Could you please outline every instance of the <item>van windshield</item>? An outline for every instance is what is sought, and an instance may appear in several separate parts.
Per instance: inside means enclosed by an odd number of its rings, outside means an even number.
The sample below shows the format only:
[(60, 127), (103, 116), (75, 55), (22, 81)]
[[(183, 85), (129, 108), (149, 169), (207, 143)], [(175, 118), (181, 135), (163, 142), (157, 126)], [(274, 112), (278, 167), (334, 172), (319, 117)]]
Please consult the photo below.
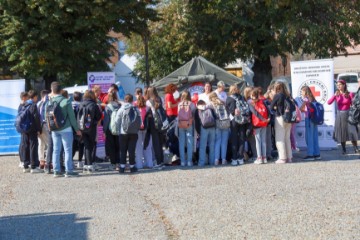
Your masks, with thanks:
[(341, 76), (339, 79), (345, 80), (346, 83), (358, 83), (358, 79), (357, 76), (351, 75), (347, 75), (349, 76)]

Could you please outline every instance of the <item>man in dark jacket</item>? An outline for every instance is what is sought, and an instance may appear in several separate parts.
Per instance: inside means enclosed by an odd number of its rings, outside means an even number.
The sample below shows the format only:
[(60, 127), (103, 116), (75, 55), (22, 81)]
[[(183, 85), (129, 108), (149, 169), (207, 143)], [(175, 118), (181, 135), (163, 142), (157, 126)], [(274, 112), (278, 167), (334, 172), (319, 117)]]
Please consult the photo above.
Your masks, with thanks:
[[(36, 105), (37, 99), (37, 94), (33, 89), (28, 92), (29, 99), (24, 104), (23, 108), (29, 108), (30, 113), (32, 117), (31, 118), (32, 124), (29, 132), (23, 134), (23, 148), (25, 152), (24, 165), (23, 173), (29, 172), (34, 173), (38, 173), (43, 172), (39, 167), (38, 144), (38, 137), (41, 133), (41, 127), (40, 116)], [(31, 170), (29, 167), (30, 164)]]

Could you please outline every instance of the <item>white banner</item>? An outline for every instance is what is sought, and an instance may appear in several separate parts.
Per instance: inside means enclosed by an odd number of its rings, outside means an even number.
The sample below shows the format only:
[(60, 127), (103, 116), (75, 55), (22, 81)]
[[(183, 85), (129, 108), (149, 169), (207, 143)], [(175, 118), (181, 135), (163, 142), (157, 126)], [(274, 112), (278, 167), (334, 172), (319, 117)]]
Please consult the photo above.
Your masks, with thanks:
[[(302, 61), (290, 62), (291, 68), (292, 96), (295, 98), (301, 96), (301, 89), (304, 85), (309, 86), (313, 94), (317, 101), (323, 104), (325, 110), (324, 119), (324, 124), (319, 126), (318, 125), (319, 143), (320, 149), (327, 149), (336, 148), (337, 144), (333, 139), (334, 126), (335, 120), (335, 104), (329, 105), (327, 104), (327, 100), (334, 95), (334, 90), (333, 59), (324, 59), (322, 60)], [(307, 146), (305, 140), (305, 123), (304, 119), (296, 125), (295, 136), (298, 148), (306, 148)]]
[[(108, 90), (111, 85), (111, 84), (115, 83), (115, 73), (113, 72), (88, 72), (87, 75), (87, 80), (89, 88), (90, 89), (92, 89), (94, 85), (99, 85), (101, 88), (103, 93), (107, 93)], [(102, 158), (106, 157), (105, 148), (105, 134), (104, 134), (102, 125), (99, 125), (97, 129), (97, 143), (96, 156)]]
[(20, 79), (18, 80), (0, 80), (0, 155), (7, 154), (18, 154), (21, 136), (16, 130), (14, 125), (16, 117), (18, 112), (18, 108), (20, 103), (20, 93), (25, 90), (25, 79)]

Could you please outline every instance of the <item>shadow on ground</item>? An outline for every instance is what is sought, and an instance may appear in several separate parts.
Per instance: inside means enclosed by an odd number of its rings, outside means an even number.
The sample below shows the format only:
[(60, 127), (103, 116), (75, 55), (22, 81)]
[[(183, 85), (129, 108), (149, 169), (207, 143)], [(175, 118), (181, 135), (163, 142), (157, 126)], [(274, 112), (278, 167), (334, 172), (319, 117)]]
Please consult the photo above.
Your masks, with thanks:
[(35, 214), (11, 216), (0, 217), (0, 239), (45, 239), (56, 239), (54, 240), (63, 239), (88, 239), (87, 234), (87, 222), (90, 218), (76, 218), (76, 214), (72, 214), (59, 212), (54, 213), (49, 213)]

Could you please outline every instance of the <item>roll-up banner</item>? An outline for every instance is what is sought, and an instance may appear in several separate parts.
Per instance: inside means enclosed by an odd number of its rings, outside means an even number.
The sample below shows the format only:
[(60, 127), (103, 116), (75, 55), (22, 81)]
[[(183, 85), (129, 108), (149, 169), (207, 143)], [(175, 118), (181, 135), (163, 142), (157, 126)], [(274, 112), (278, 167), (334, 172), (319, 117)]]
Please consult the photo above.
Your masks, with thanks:
[[(291, 72), (292, 94), (294, 98), (301, 96), (301, 89), (304, 85), (309, 86), (313, 94), (317, 101), (323, 104), (325, 110), (324, 117), (324, 124), (318, 126), (319, 146), (321, 150), (337, 148), (337, 144), (333, 139), (335, 116), (335, 104), (329, 105), (327, 104), (327, 100), (334, 95), (334, 76), (333, 59), (323, 59), (321, 60), (301, 61), (291, 62)], [(296, 125), (295, 136), (298, 148), (305, 148), (307, 147), (305, 139), (305, 121), (303, 117), (301, 122)]]
[(20, 103), (20, 93), (25, 91), (25, 79), (20, 79), (18, 80), (0, 80), (0, 155), (14, 154), (18, 154), (21, 136), (16, 130), (14, 125), (16, 117), (18, 112), (18, 108)]
[[(99, 85), (101, 88), (103, 93), (107, 93), (108, 90), (111, 85), (111, 84), (115, 83), (115, 73), (113, 72), (88, 72), (87, 75), (87, 82), (90, 90), (91, 89), (96, 85)], [(104, 134), (102, 125), (98, 125), (97, 132), (97, 143), (96, 156), (101, 158), (105, 157), (106, 153), (105, 152), (105, 134)]]

